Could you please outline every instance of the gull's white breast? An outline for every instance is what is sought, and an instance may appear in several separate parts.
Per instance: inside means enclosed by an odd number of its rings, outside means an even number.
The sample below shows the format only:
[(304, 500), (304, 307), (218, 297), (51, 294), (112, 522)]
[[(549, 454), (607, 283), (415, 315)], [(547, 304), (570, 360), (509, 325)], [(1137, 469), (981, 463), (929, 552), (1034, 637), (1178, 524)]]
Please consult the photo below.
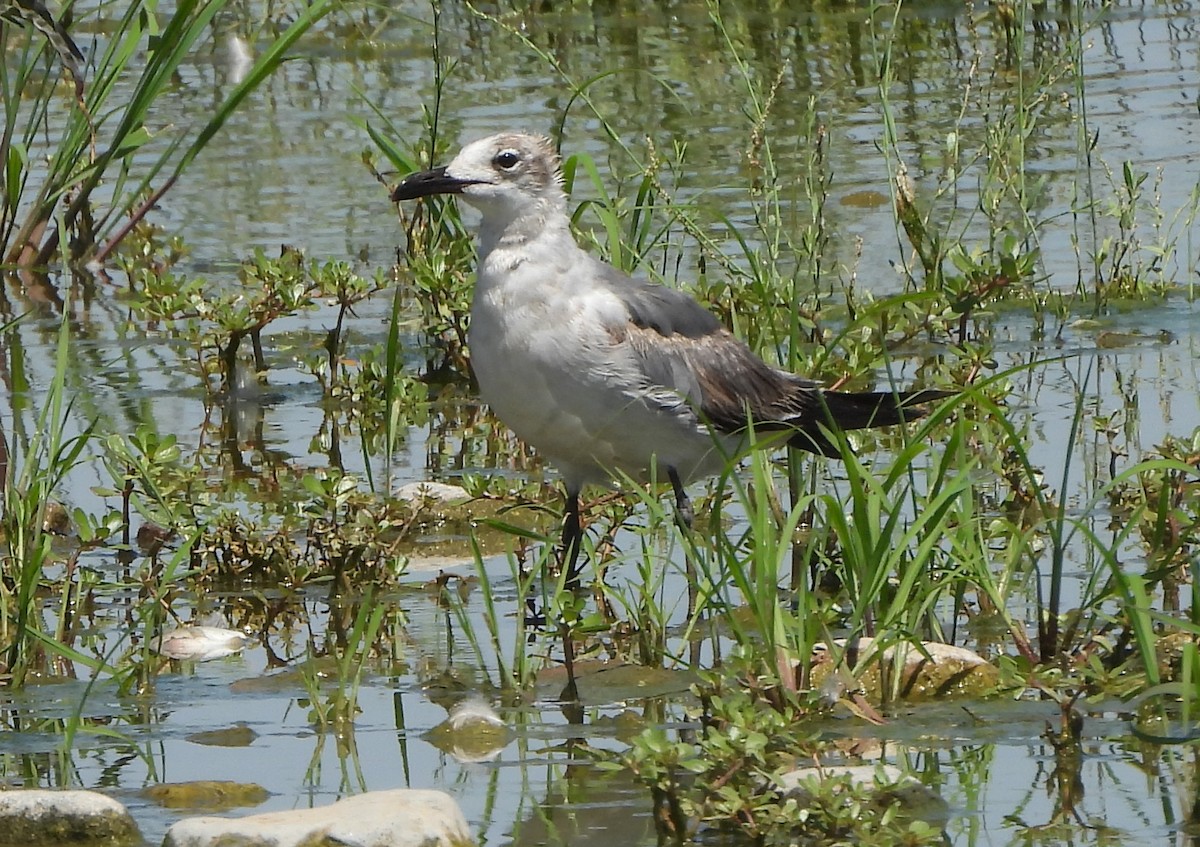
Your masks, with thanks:
[(558, 467), (568, 485), (609, 481), (617, 470), (637, 478), (646, 476), (656, 461), (660, 480), (666, 478), (666, 466), (674, 466), (684, 478), (718, 472), (737, 440), (725, 438), (719, 447), (688, 405), (664, 387), (649, 384), (634, 351), (624, 338), (629, 316), (623, 302), (589, 273), (597, 263), (567, 236), (567, 240), (538, 237), (515, 248), (497, 247), (481, 257), (472, 310), (469, 341), (473, 366), (483, 399), (506, 425)]

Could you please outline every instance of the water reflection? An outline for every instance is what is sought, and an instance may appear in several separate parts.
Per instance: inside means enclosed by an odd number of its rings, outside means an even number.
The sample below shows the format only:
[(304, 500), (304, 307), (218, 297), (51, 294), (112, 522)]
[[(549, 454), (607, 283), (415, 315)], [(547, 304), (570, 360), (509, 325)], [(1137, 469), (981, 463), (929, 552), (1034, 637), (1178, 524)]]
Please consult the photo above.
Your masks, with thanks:
[[(893, 221), (891, 168), (903, 160), (920, 194), (969, 244), (991, 244), (989, 212), (1024, 233), (1012, 196), (986, 195), (987, 151), (1022, 145), (1031, 178), (1025, 190), (1047, 288), (1090, 290), (1098, 271), (1086, 254), (1123, 233), (1089, 221), (1120, 188), (1124, 160), (1152, 173), (1145, 189), (1167, 218), (1141, 220), (1146, 267), (1183, 282), (1195, 275), (1196, 95), (1192, 82), (1200, 48), (1195, 7), (1045, 3), (1013, 22), (994, 6), (910, 2), (893, 19), (857, 4), (723, 3), (723, 33), (701, 1), (603, 2), (475, 13), (461, 3), (440, 4), (441, 49), (457, 63), (442, 94), (442, 139), (448, 143), (509, 127), (546, 131), (563, 123), (565, 148), (595, 156), (608, 184), (625, 190), (640, 174), (633, 161), (686, 143), (684, 166), (663, 176), (719, 247), (734, 248), (730, 224), (755, 245), (760, 231), (745, 81), (730, 57), (733, 46), (752, 77), (776, 86), (769, 123), (784, 198), (803, 210), (811, 151), (803, 140), (810, 97), (829, 139), (828, 287), (850, 280), (878, 294), (902, 289), (916, 266)], [(407, 785), (454, 792), (484, 841), (527, 844), (655, 843), (652, 800), (626, 777), (594, 770), (586, 746), (622, 747), (612, 726), (640, 708), (656, 723), (685, 718), (679, 691), (634, 708), (615, 695), (564, 706), (553, 676), (525, 702), (500, 702), (500, 673), (475, 594), (459, 595), (470, 629), (451, 606), (416, 591), (389, 597), (355, 697), (336, 660), (345, 656), (362, 606), (343, 585), (297, 589), (259, 582), (171, 596), (174, 614), (255, 634), (245, 657), (178, 667), (157, 677), (152, 697), (136, 698), (107, 680), (87, 688), (76, 663), (58, 662), (48, 682), (0, 697), (0, 766), (7, 784), (109, 788), (144, 814), (152, 843), (173, 818), (135, 796), (146, 784), (254, 773), (274, 795), (264, 809), (327, 803), (342, 792)], [(247, 383), (212, 402), (188, 347), (162, 326), (138, 323), (121, 299), (128, 282), (114, 266), (104, 281), (6, 275), (2, 314), (31, 313), (3, 336), (0, 377), (6, 388), (5, 434), (27, 441), (37, 394), (51, 379), (58, 314), (68, 309), (76, 341), (71, 378), (81, 421), (102, 420), (106, 432), (133, 433), (141, 424), (181, 437), (192, 460), (270, 497), (278, 479), (332, 467), (399, 481), (480, 473), (501, 479), (540, 478), (541, 464), (480, 409), (468, 385), (444, 384), (428, 421), (413, 426), (392, 457), (361, 449), (353, 429), (330, 413), (293, 349), (319, 350), (334, 313), (324, 308), (285, 321), (266, 339), (271, 388)], [(394, 121), (402, 144), (423, 139), (422, 109), (434, 101), (430, 5), (350, 8), (263, 89), (156, 209), (153, 220), (186, 236), (185, 271), (230, 286), (251, 250), (295, 243), (313, 257), (345, 257), (366, 267), (391, 264), (402, 235), (385, 193), (359, 159), (371, 141), (354, 119), (377, 121), (363, 95)], [(898, 714), (888, 730), (905, 745), (896, 757), (940, 787), (960, 815), (949, 825), (953, 843), (1197, 841), (1194, 752), (1130, 741), (1126, 722), (1104, 712), (1088, 711), (1081, 736), (1050, 704), (1021, 702)], [(1083, 494), (1173, 436), (1188, 437), (1199, 422), (1195, 308), (1179, 297), (1160, 307), (1113, 315), (1105, 328), (1080, 326), (1058, 315), (995, 319), (990, 328), (1001, 368), (1050, 361), (1014, 374), (1010, 410), (1032, 442), (1031, 458), (1057, 487), (1067, 453), (1082, 471), (1059, 498), (1078, 511)], [(140, 567), (161, 571), (176, 549), (169, 544), (157, 559), (92, 555), (84, 564), (118, 588), (87, 595), (78, 649), (99, 662), (124, 649), (146, 598)], [(196, 121), (235, 86), (258, 21), (249, 3), (215, 35), (153, 115), (156, 129)], [(438, 686), (488, 695), (514, 736), (483, 761), (432, 745), (424, 736), (447, 718)], [(699, 279), (706, 251), (674, 229), (653, 265), (687, 285)], [(381, 296), (359, 308), (351, 330), (357, 350), (384, 342), (391, 305)], [(70, 490), (71, 504), (97, 513), (114, 506), (105, 472), (83, 469)], [(1072, 600), (1082, 606), (1102, 563), (1070, 550)], [(889, 159), (877, 78), (888, 43), (895, 159)], [(499, 555), (486, 562), (497, 604), (517, 602), (509, 563)], [(421, 370), (423, 327), (409, 325), (404, 335), (412, 370)], [(1076, 397), (1084, 396), (1086, 427), (1075, 443), (1064, 443)], [(506, 608), (497, 641), (517, 643), (519, 608)], [(1099, 509), (1090, 526), (1100, 538), (1117, 539), (1113, 514)], [(1067, 81), (1070, 61), (1084, 67), (1086, 104)], [(1011, 112), (1015, 101), (1038, 118), (1027, 137)], [(1113, 185), (1084, 186), (1088, 159)], [(548, 637), (537, 655), (554, 666), (559, 647)], [(643, 537), (624, 533), (613, 547), (636, 550)], [(243, 741), (213, 745), (209, 733), (230, 731)], [(1157, 265), (1153, 252), (1172, 244), (1182, 251)], [(1187, 606), (1183, 588), (1166, 606)]]
[[(346, 640), (353, 610), (329, 611), (323, 602), (272, 602), (229, 596), (220, 601), (225, 626), (262, 626), (261, 645), (240, 656), (160, 675), (152, 703), (120, 699), (106, 682), (90, 694), (74, 752), (62, 754), (61, 736), (83, 694), (83, 683), (35, 686), (0, 702), (5, 734), (0, 763), (8, 784), (50, 786), (80, 782), (109, 790), (132, 805), (151, 844), (180, 813), (139, 798), (143, 785), (250, 775), (274, 794), (259, 809), (293, 808), (296, 800), (284, 787), (302, 778), (309, 804), (323, 804), (342, 792), (399, 786), (440, 787), (455, 793), (483, 838), (523, 844), (657, 843), (650, 797), (625, 774), (596, 771), (589, 748), (622, 746), (612, 734), (631, 719), (624, 707), (588, 706), (581, 724), (569, 725), (549, 701), (501, 707), (496, 713), (508, 726), (508, 739), (484, 760), (441, 752), (429, 737), (448, 715), (435, 683), (447, 671), (460, 677), (471, 669), (450, 657), (472, 650), (466, 641), (445, 642), (444, 612), (431, 599), (415, 597), (389, 613), (368, 663), (352, 721), (321, 729), (312, 712), (342, 687), (322, 656), (329, 644)], [(949, 826), (955, 843), (989, 843), (1007, 829), (1015, 838), (1044, 843), (1089, 832), (1133, 843), (1166, 835), (1190, 819), (1188, 793), (1197, 759), (1189, 749), (1109, 741), (1125, 731), (1120, 714), (1079, 704), (1088, 717), (1059, 732), (1061, 711), (1052, 703), (948, 704), (897, 709), (889, 725), (876, 731), (889, 754), (939, 787), (957, 813)], [(634, 709), (633, 726), (666, 721), (675, 708), (655, 702)], [(227, 726), (236, 714), (239, 740), (211, 739), (213, 726)], [(844, 720), (832, 722), (829, 732), (860, 736), (862, 728)], [(290, 656), (289, 671), (270, 672), (271, 656)], [(319, 689), (309, 689), (303, 677), (316, 672)], [(302, 646), (319, 632), (327, 634), (316, 643)]]

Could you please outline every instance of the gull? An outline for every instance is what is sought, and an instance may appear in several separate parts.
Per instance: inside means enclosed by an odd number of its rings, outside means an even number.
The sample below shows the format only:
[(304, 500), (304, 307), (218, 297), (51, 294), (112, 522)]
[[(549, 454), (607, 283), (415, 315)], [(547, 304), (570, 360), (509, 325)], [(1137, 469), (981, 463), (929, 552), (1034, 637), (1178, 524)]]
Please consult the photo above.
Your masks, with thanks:
[(790, 446), (828, 457), (841, 454), (829, 431), (894, 425), (923, 415), (916, 406), (952, 396), (944, 391), (837, 392), (823, 389), (819, 383), (767, 364), (697, 301), (681, 291), (630, 276), (581, 249), (572, 234), (558, 155), (549, 138), (507, 131), (467, 144), (447, 166), (408, 175), (391, 193), (394, 202), (434, 195), (457, 195), (481, 212), (477, 273), (468, 334), (470, 360), (482, 399), (511, 430), (559, 469), (566, 493), (561, 553), (567, 575), (573, 575), (582, 540), (579, 497), (585, 484), (609, 484), (620, 475), (643, 480), (665, 471), (674, 491), (678, 518), (690, 526), (692, 509), (684, 488), (687, 481), (719, 474), (755, 433), (781, 432)]

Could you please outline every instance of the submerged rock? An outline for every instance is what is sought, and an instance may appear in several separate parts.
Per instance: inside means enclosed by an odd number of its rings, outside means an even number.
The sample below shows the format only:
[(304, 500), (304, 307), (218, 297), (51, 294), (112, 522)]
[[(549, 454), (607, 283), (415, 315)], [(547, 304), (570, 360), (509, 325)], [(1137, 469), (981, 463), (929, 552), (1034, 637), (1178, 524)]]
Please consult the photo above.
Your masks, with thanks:
[(0, 844), (45, 845), (119, 845), (141, 843), (141, 835), (133, 819), (122, 804), (102, 794), (83, 790), (24, 790), (0, 791)]
[(584, 705), (603, 705), (633, 700), (637, 701), (687, 692), (697, 679), (694, 671), (651, 667), (625, 662), (596, 660), (576, 660), (573, 667), (574, 679), (563, 665), (547, 668), (537, 674), (538, 695), (549, 697), (559, 696), (574, 682), (575, 695), (567, 699), (576, 699)]
[(161, 783), (144, 789), (141, 795), (167, 808), (184, 809), (200, 809), (212, 811), (223, 811), (242, 807), (259, 805), (268, 799), (269, 794), (262, 786), (252, 783), (204, 780), (199, 781), (172, 783)]
[(238, 818), (196, 817), (178, 821), (168, 831), (162, 847), (238, 847), (242, 845), (270, 845), (274, 847), (295, 847), (330, 844), (343, 844), (358, 847), (464, 847), (475, 844), (461, 811), (452, 797), (441, 791), (400, 789), (367, 793), (347, 798), (325, 807), (268, 813)]
[(257, 739), (258, 735), (252, 728), (242, 721), (230, 727), (197, 732), (186, 736), (185, 740), (197, 744), (208, 746), (233, 747), (248, 747)]

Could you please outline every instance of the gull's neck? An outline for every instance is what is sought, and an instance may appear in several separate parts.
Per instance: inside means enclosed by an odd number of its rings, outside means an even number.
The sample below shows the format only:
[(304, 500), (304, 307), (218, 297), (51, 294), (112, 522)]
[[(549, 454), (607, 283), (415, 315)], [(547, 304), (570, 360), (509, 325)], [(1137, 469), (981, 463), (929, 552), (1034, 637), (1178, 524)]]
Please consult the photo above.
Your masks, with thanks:
[(541, 198), (517, 205), (500, 203), (481, 205), (482, 219), (479, 232), (481, 256), (485, 256), (497, 249), (519, 249), (536, 241), (564, 239), (574, 245), (563, 197)]

